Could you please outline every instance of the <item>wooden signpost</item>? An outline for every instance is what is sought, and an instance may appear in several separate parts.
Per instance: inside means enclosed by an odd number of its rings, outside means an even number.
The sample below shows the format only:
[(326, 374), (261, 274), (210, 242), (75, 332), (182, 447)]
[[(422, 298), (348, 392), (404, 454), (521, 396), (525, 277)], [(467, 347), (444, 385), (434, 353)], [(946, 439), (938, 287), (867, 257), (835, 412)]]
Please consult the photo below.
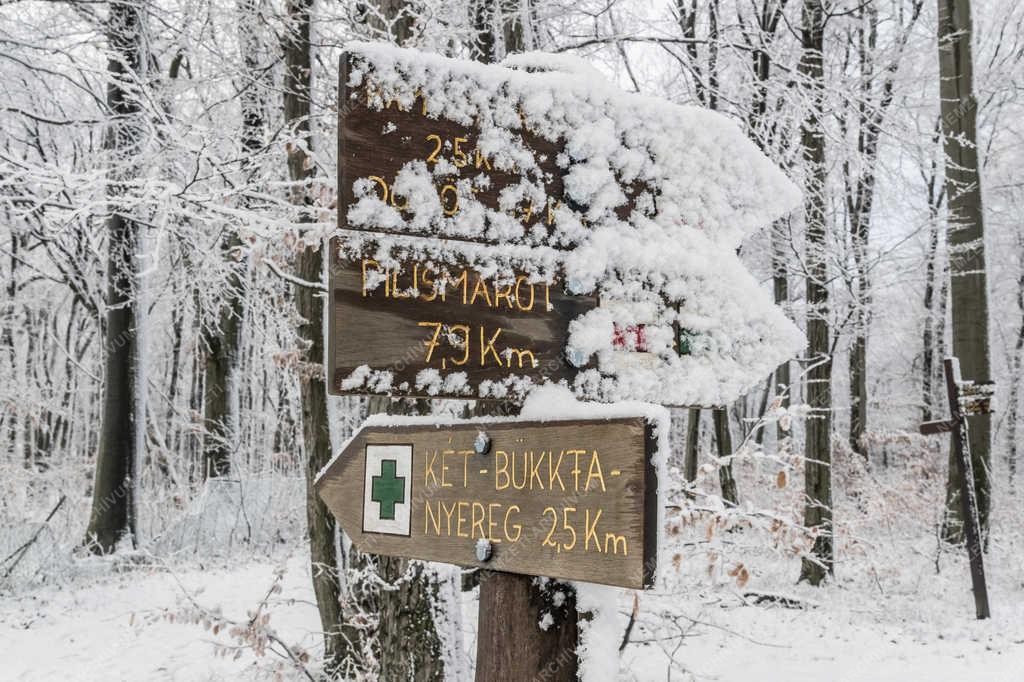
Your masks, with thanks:
[(608, 420), (467, 422), (448, 425), (363, 427), (319, 479), (317, 491), (360, 551), (485, 568), (491, 570), (601, 583), (637, 589), (651, 586), (656, 566), (657, 508), (656, 473), (650, 460), (655, 441), (643, 417)]
[(991, 413), (991, 401), (994, 390), (994, 384), (978, 384), (962, 381), (958, 358), (946, 358), (944, 362), (946, 384), (951, 416), (948, 420), (930, 421), (921, 425), (920, 432), (925, 435), (952, 432), (954, 453), (960, 466), (960, 498), (971, 571), (972, 586), (978, 620), (989, 618), (990, 614), (983, 560), (983, 544), (978, 516), (978, 507), (972, 461), (969, 447), (967, 415)]
[[(575, 94), (567, 99), (566, 81), (498, 67), (463, 65), (435, 56), (396, 59), (393, 49), (363, 44), (341, 59), (339, 84), (338, 227), (345, 236), (332, 238), (330, 251), (327, 374), (330, 393), (396, 397), (496, 399), (516, 403), (530, 386), (551, 379), (573, 387), (579, 370), (588, 370), (584, 383), (605, 382), (576, 348), (572, 364), (566, 360), (570, 324), (599, 304), (595, 297), (569, 294), (558, 278), (568, 250), (581, 245), (592, 226), (614, 231), (627, 222), (656, 218), (663, 200), (682, 231), (686, 210), (666, 197), (665, 186), (679, 187), (698, 170), (664, 161), (636, 131), (642, 122), (659, 129), (664, 111), (637, 118), (646, 100), (612, 110), (603, 85), (595, 89), (595, 137), (626, 145), (612, 162), (579, 167), (602, 153), (589, 148), (589, 129), (576, 129)], [(563, 622), (543, 631), (538, 627), (539, 597), (532, 575), (643, 589), (654, 584), (659, 515), (652, 429), (643, 417), (617, 419), (533, 422), (506, 421), (366, 426), (358, 432), (318, 480), (317, 491), (357, 547), (366, 552), (482, 568), (476, 680), (576, 680), (578, 621), (571, 595)], [(612, 349), (659, 359), (650, 344), (665, 337), (635, 321), (610, 328)], [(789, 183), (762, 170), (753, 184), (746, 168), (732, 175), (737, 193), (760, 186), (785, 188)], [(720, 206), (721, 222), (749, 220), (747, 200), (732, 200), (736, 206)], [(742, 150), (751, 144), (731, 128), (724, 148)], [(625, 290), (646, 286), (640, 273), (622, 284)], [(623, 129), (608, 135), (604, 125), (618, 115)], [(675, 328), (674, 341), (683, 355), (687, 334)], [(702, 215), (691, 215), (689, 225), (704, 225)], [(639, 299), (665, 301), (644, 290)], [(575, 206), (570, 195), (595, 205)]]
[[(516, 400), (522, 397), (517, 387), (550, 380), (571, 382), (578, 369), (564, 358), (570, 322), (598, 305), (595, 297), (570, 295), (551, 273), (532, 272), (531, 257), (518, 259), (527, 265), (492, 267), (487, 277), (465, 264), (445, 240), (499, 244), (517, 242), (528, 256), (533, 248), (564, 249), (554, 216), (561, 206), (577, 210), (566, 197), (559, 157), (565, 146), (532, 133), (525, 118), (512, 134), (531, 162), (508, 169), (487, 153), (479, 128), (430, 114), (426, 99), (382, 102), (365, 62), (358, 91), (349, 90), (350, 57), (342, 56), (339, 93), (339, 227), (378, 245), (348, 251), (342, 238), (333, 238), (330, 249), (327, 372), (330, 393)], [(577, 616), (572, 596), (564, 605), (571, 613), (545, 632), (537, 627), (540, 607), (532, 576), (580, 580), (641, 589), (654, 583), (658, 512), (651, 429), (642, 418), (616, 420), (468, 423), (439, 426), (368, 427), (360, 430), (318, 482), (318, 492), (355, 544), (365, 552), (482, 567), (477, 680), (576, 680)], [(428, 168), (441, 213), (451, 221), (407, 222), (399, 232), (377, 222), (350, 220), (359, 183), (385, 208), (407, 218), (416, 207), (399, 189), (398, 175), (409, 167)], [(485, 216), (462, 231), (460, 198), (469, 184)], [(622, 188), (629, 201), (615, 210), (625, 220), (643, 186), (631, 182)], [(526, 182), (534, 188), (529, 197), (510, 203), (506, 196)], [(408, 245), (431, 245), (429, 258)]]

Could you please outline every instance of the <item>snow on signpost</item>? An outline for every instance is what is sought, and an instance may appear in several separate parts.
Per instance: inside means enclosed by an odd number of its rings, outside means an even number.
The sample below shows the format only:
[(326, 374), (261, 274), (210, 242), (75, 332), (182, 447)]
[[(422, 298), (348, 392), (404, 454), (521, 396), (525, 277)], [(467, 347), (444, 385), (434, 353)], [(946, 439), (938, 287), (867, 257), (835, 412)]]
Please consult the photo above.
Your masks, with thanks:
[[(531, 613), (509, 572), (641, 589), (652, 586), (656, 571), (668, 429), (666, 405), (720, 405), (734, 400), (802, 347), (803, 337), (739, 261), (735, 251), (744, 235), (782, 215), (800, 201), (798, 191), (734, 124), (718, 114), (624, 93), (567, 59), (534, 54), (516, 56), (502, 65), (484, 65), (378, 44), (356, 43), (342, 56), (339, 93), (339, 229), (331, 244), (328, 374), (332, 393), (525, 401), (524, 409), (541, 420), (369, 420), (316, 479), (318, 493), (362, 551), (493, 569), (497, 572), (480, 587), (481, 621), (486, 626), (486, 604), (515, 603)], [(526, 679), (546, 664), (539, 654), (509, 661), (502, 651), (528, 649), (529, 616), (478, 632), (477, 679)], [(571, 651), (611, 647), (586, 641)], [(576, 679), (575, 668), (565, 667), (558, 679)], [(578, 420), (564, 416), (576, 408), (584, 411)]]
[[(534, 55), (519, 56), (505, 65), (482, 65), (378, 44), (354, 43), (342, 61), (339, 102), (339, 233), (332, 241), (328, 364), (331, 392), (521, 400), (531, 388), (547, 379), (566, 384), (579, 398), (612, 401), (632, 399), (675, 405), (720, 405), (738, 397), (802, 347), (802, 338), (734, 254), (743, 236), (786, 212), (800, 201), (796, 188), (728, 119), (715, 113), (625, 93), (596, 78), (563, 71), (537, 71), (543, 61)], [(622, 344), (622, 330), (643, 330), (643, 344)]]

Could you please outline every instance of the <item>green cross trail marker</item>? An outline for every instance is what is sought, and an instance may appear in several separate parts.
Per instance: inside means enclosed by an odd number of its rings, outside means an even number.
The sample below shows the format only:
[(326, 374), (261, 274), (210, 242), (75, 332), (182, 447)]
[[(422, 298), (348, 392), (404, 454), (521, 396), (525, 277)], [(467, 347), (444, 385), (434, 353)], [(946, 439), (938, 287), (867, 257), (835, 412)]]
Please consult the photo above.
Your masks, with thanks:
[(383, 520), (395, 520), (395, 505), (404, 501), (405, 477), (396, 477), (396, 460), (381, 460), (381, 476), (372, 476), (371, 500), (378, 503), (380, 512), (379, 517)]

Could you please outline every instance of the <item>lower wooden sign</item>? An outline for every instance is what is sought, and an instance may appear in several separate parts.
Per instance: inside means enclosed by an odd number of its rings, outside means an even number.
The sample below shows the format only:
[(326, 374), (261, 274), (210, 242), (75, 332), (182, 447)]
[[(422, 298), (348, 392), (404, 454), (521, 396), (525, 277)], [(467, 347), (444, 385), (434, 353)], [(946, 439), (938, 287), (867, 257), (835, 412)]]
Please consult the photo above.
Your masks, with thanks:
[(604, 420), (463, 422), (445, 425), (368, 426), (361, 428), (318, 479), (317, 492), (359, 549), (365, 552), (641, 589), (654, 583), (658, 531), (657, 482), (652, 456), (656, 445), (651, 428), (642, 417)]

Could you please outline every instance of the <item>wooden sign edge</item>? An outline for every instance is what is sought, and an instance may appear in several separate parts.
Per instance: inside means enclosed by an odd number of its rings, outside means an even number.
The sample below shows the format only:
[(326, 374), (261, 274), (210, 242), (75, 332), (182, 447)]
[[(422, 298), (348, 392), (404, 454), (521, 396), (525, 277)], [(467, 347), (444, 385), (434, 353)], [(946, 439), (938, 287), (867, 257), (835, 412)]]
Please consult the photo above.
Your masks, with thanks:
[[(326, 394), (335, 396), (352, 395), (335, 389), (336, 382), (340, 390), (341, 381), (336, 378), (337, 371), (334, 360), (337, 356), (338, 330), (335, 312), (336, 302), (333, 271), (335, 250), (334, 243), (338, 237), (332, 236), (324, 247), (328, 250), (325, 256), (328, 290), (326, 315), (327, 319), (327, 353), (323, 359)], [(348, 97), (349, 52), (342, 51), (339, 66), (337, 151), (339, 183), (337, 190), (337, 228), (343, 230), (343, 222), (347, 217), (347, 207), (341, 206), (341, 182), (344, 182), (344, 145), (341, 127)], [(319, 498), (319, 488), (317, 494)]]
[(662, 530), (659, 526), (659, 520), (663, 517), (659, 508), (659, 486), (666, 482), (659, 481), (656, 457), (658, 453), (658, 441), (654, 425), (646, 417), (640, 417), (643, 426), (645, 467), (644, 486), (644, 502), (643, 506), (644, 520), (643, 526), (644, 530), (642, 577), (642, 590), (653, 587), (657, 576), (658, 540)]
[[(642, 512), (643, 516), (643, 545), (640, 586), (632, 586), (551, 576), (536, 576), (596, 584), (601, 584), (626, 589), (648, 589), (654, 586), (657, 574), (658, 542), (660, 535), (658, 524), (660, 518), (658, 486), (658, 468), (655, 459), (657, 452), (657, 438), (654, 424), (643, 415), (620, 417), (607, 417), (539, 420), (535, 419), (496, 421), (471, 421), (430, 424), (361, 425), (338, 451), (341, 455), (361, 438), (365, 441), (369, 430), (384, 431), (398, 435), (431, 429), (442, 430), (447, 427), (478, 427), (482, 430), (489, 426), (518, 426), (526, 428), (541, 427), (554, 424), (561, 426), (582, 426), (596, 423), (634, 425), (638, 423), (642, 426), (645, 464)], [(330, 507), (322, 495), (327, 479), (335, 475), (340, 475), (345, 463), (344, 457), (336, 456), (330, 464), (319, 474), (314, 482), (314, 490), (318, 499), (330, 512)], [(476, 568), (504, 573), (512, 572), (489, 568), (486, 562), (475, 561), (471, 563), (448, 563), (452, 565)], [(408, 558), (403, 555), (386, 551), (379, 551), (373, 553), (386, 556)], [(339, 523), (340, 530), (345, 530)]]

